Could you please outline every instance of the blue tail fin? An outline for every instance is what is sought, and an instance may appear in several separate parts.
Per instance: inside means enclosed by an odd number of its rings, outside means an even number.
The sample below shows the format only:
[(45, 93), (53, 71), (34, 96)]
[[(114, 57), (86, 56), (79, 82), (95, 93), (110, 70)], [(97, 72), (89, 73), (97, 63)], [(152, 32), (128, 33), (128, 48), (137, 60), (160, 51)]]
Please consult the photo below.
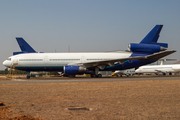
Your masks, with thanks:
[(168, 47), (168, 44), (166, 43), (157, 43), (158, 39), (160, 35), (159, 35), (163, 26), (164, 25), (156, 25), (144, 38), (140, 43), (141, 44), (152, 44), (159, 45), (166, 48)]
[(21, 52), (13, 52), (13, 55), (24, 53), (35, 53), (36, 52), (26, 41), (22, 38), (16, 38), (17, 41), (21, 50)]
[(17, 41), (20, 47), (22, 52), (26, 52), (31, 53), (36, 52), (23, 38), (16, 38)]

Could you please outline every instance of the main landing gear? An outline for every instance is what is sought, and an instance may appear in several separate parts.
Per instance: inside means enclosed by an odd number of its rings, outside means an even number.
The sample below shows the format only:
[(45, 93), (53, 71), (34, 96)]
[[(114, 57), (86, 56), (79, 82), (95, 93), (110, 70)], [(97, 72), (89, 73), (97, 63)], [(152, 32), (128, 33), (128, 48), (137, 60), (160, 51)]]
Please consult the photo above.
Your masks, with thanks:
[(93, 74), (91, 74), (91, 78), (101, 78), (102, 76), (102, 74), (98, 74), (99, 70), (99, 69), (100, 68), (96, 67)]
[(91, 78), (101, 78), (102, 76), (102, 74), (96, 74), (98, 75), (94, 74), (91, 74)]
[(30, 74), (27, 74), (26, 78), (29, 79), (30, 79)]
[(29, 79), (32, 77), (36, 77), (35, 76), (34, 74), (27, 74), (26, 78)]

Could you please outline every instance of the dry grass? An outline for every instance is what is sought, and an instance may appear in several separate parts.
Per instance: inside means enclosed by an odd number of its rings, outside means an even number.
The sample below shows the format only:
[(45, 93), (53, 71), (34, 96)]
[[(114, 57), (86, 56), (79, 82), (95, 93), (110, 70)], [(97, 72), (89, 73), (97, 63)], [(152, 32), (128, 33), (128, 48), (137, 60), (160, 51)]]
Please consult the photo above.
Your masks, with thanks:
[[(9, 106), (12, 106), (11, 110), (19, 114), (28, 115), (41, 118), (48, 120), (52, 119), (55, 120), (61, 119), (68, 120), (70, 119), (75, 120), (82, 120), (86, 119), (91, 120), (99, 120), (120, 119), (124, 120), (131, 119), (161, 119), (165, 120), (167, 119), (180, 120), (180, 80), (168, 80), (160, 81), (130, 81), (108, 82), (68, 83), (52, 83), (48, 84), (44, 83), (40, 84), (0, 84), (0, 100)], [(82, 107), (91, 108), (91, 111), (83, 110), (67, 110), (68, 107)]]

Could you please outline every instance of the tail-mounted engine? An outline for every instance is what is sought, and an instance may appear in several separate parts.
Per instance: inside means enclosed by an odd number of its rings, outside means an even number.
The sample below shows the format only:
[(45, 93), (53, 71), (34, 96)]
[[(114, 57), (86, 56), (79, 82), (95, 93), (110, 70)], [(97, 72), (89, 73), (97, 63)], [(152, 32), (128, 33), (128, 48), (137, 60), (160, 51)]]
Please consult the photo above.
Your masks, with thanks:
[(151, 44), (144, 44), (130, 43), (128, 46), (128, 50), (132, 52), (137, 52), (150, 53), (154, 53), (166, 50), (166, 48), (164, 47), (159, 46), (161, 45)]

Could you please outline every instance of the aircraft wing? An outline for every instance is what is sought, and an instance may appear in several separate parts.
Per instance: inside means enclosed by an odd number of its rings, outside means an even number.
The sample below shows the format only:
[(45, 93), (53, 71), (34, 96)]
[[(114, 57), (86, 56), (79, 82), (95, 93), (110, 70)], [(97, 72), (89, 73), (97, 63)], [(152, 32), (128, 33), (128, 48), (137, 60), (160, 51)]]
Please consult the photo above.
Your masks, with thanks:
[(171, 51), (164, 51), (152, 54), (152, 55), (145, 56), (145, 59), (152, 60), (157, 60), (168, 55), (173, 53), (177, 51), (173, 50)]
[(164, 69), (157, 69), (154, 71), (164, 73), (170, 72), (174, 72), (174, 70)]
[(162, 72), (162, 73), (166, 72), (166, 71), (158, 69), (154, 70), (157, 72)]
[[(107, 66), (114, 66), (114, 63), (118, 63), (117, 62), (121, 64), (124, 64), (124, 61), (131, 60), (157, 60), (163, 57), (173, 53), (177, 51), (173, 50), (171, 51), (164, 51), (152, 54), (153, 55), (134, 57), (125, 58), (119, 59), (113, 59), (109, 60), (99, 61), (87, 62), (80, 65), (83, 65), (87, 67), (85, 68), (100, 67), (98, 68), (103, 69)], [(74, 64), (70, 64), (68, 65), (72, 65)]]

